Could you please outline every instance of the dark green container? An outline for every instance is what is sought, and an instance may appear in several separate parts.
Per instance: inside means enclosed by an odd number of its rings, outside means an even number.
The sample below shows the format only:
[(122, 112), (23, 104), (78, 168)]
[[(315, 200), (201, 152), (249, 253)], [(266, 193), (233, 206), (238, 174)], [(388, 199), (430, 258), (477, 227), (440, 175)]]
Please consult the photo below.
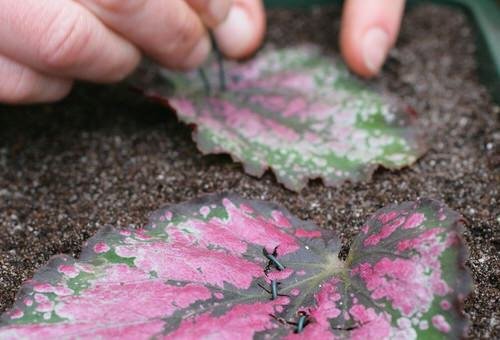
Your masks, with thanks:
[[(469, 14), (473, 20), (476, 28), (477, 42), (477, 51), (478, 65), (481, 78), (484, 83), (490, 90), (495, 100), (500, 104), (500, 1), (494, 0), (411, 0), (407, 1), (412, 5), (424, 2), (429, 2), (457, 6), (461, 8)], [(336, 3), (340, 5), (342, 0), (264, 0), (267, 7), (287, 7), (285, 8), (315, 6)]]

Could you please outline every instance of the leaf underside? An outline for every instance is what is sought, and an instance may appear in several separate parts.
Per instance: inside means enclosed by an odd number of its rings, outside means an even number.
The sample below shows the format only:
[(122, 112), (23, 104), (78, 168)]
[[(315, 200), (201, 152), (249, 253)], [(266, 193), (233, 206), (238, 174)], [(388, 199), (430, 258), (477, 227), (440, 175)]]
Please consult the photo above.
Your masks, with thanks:
[[(86, 243), (79, 261), (67, 256), (56, 256), (29, 281), (24, 284), (13, 307), (0, 318), (0, 339), (37, 338), (121, 338), (134, 339), (170, 337), (175, 338), (228, 338), (303, 337), (369, 339), (457, 338), (464, 334), (466, 322), (461, 312), (461, 302), (470, 290), (470, 277), (463, 265), (466, 254), (460, 235), (461, 217), (437, 201), (423, 200), (390, 206), (379, 211), (362, 227), (360, 235), (354, 240), (346, 261), (338, 260), (339, 242), (330, 231), (300, 220), (275, 204), (248, 200), (232, 195), (213, 195), (186, 203), (166, 208), (154, 214), (146, 228), (134, 230), (105, 227)], [(264, 249), (278, 260), (285, 268), (281, 271), (262, 254)], [(300, 334), (294, 333), (300, 315), (306, 315), (305, 326)], [(271, 280), (279, 282), (276, 299), (271, 300)]]
[(202, 153), (229, 153), (234, 160), (242, 163), (247, 173), (259, 177), (269, 168), (275, 173), (278, 181), (291, 190), (300, 191), (310, 179), (321, 178), (326, 185), (333, 186), (346, 180), (355, 181), (368, 179), (378, 165), (391, 169), (398, 169), (413, 163), (425, 150), (421, 132), (417, 129), (415, 119), (411, 109), (402, 105), (394, 98), (371, 89), (349, 73), (344, 64), (311, 45), (302, 45), (283, 49), (267, 48), (251, 60), (243, 63), (226, 61), (222, 80), (216, 60), (210, 61), (202, 73), (196, 72), (181, 74), (168, 71), (152, 65), (147, 66), (136, 85), (148, 96), (165, 101), (175, 110), (180, 120), (196, 127), (192, 135)]

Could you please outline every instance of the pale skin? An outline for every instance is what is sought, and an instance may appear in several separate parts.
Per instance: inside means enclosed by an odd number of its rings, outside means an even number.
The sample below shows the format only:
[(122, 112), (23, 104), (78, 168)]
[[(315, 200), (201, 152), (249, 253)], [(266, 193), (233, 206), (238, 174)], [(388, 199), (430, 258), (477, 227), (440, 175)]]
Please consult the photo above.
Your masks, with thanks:
[[(265, 32), (265, 15), (262, 0), (24, 0), (18, 1), (0, 0), (0, 102), (7, 104), (25, 104), (51, 102), (64, 98), (70, 91), (75, 81), (81, 80), (99, 83), (111, 83), (120, 81), (134, 71), (143, 55), (153, 58), (162, 65), (171, 69), (186, 70), (195, 68), (201, 64), (210, 52), (211, 46), (208, 36), (208, 29), (212, 29), (220, 49), (227, 57), (237, 59), (250, 55), (261, 45)], [(344, 5), (340, 37), (341, 52), (348, 66), (356, 73), (368, 79), (378, 73), (397, 37), (405, 0), (347, 0)]]

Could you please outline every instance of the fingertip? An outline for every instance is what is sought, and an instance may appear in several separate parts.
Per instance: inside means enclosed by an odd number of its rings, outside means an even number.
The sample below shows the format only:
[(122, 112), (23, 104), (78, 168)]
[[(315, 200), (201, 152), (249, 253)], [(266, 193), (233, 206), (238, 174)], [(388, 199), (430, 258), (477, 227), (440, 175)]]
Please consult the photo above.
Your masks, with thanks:
[(0, 102), (11, 105), (29, 104), (44, 103), (57, 101), (67, 96), (72, 87), (72, 81), (62, 78), (49, 76), (38, 72), (22, 64), (0, 55), (0, 79), (4, 80), (0, 85)]
[(265, 17), (263, 5), (260, 0), (239, 0), (234, 3), (225, 21), (214, 29), (214, 34), (220, 49), (227, 57), (237, 59), (246, 57), (253, 53), (262, 43), (265, 31)]
[(38, 102), (54, 102), (59, 101), (68, 96), (71, 91), (73, 87), (73, 81), (60, 79), (57, 81), (50, 82), (44, 91), (44, 95), (41, 95)]
[(209, 37), (205, 34), (194, 47), (186, 58), (178, 68), (178, 69), (183, 70), (190, 70), (195, 68), (201, 65), (207, 58), (211, 50), (211, 43)]
[(364, 32), (359, 40), (354, 41), (347, 38), (341, 39), (341, 52), (348, 66), (357, 74), (366, 78), (372, 77), (378, 74), (382, 66), (392, 45), (388, 33), (379, 27), (371, 27)]
[(114, 83), (119, 82), (123, 80), (131, 74), (137, 67), (141, 61), (142, 57), (141, 53), (138, 48), (133, 45), (124, 39), (117, 36), (116, 40), (120, 39), (122, 43), (116, 48), (117, 56), (111, 60), (116, 60), (115, 63), (108, 68), (107, 73), (102, 73), (103, 79), (95, 79), (99, 82), (104, 83)]
[(342, 29), (340, 37), (340, 44), (341, 54), (348, 67), (354, 72), (359, 75), (368, 78), (374, 75), (365, 65), (357, 46), (349, 36), (344, 29), (343, 31)]
[(404, 0), (348, 0), (344, 5), (340, 37), (340, 42), (341, 52), (348, 66), (356, 73), (364, 77), (369, 78), (378, 74), (385, 60), (390, 49), (396, 40), (404, 7)]

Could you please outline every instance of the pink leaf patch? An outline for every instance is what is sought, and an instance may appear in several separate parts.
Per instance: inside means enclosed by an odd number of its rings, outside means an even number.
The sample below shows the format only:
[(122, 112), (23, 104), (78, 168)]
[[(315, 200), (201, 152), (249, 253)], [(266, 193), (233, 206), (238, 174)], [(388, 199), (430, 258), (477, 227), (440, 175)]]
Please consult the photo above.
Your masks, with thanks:
[(422, 200), (384, 208), (365, 224), (363, 231), (354, 241), (346, 261), (339, 260), (340, 244), (330, 231), (299, 220), (277, 205), (226, 195), (214, 195), (171, 207), (154, 214), (148, 226), (138, 230), (105, 228), (89, 240), (79, 260), (57, 255), (29, 281), (24, 284), (14, 306), (0, 318), (0, 339), (35, 338), (105, 338), (138, 339), (167, 337), (178, 338), (292, 338), (299, 337), (367, 339), (371, 338), (460, 337), (467, 323), (457, 307), (470, 290), (470, 279), (463, 267), (465, 256), (460, 236), (461, 217), (436, 201)]
[(278, 181), (290, 189), (298, 191), (304, 187), (309, 179), (322, 178), (325, 184), (331, 186), (346, 180), (367, 180), (378, 165), (394, 170), (412, 164), (425, 150), (422, 137), (415, 124), (415, 118), (408, 114), (403, 105), (393, 98), (376, 92), (350, 74), (346, 67), (335, 57), (324, 53), (312, 44), (281, 49), (266, 48), (253, 59), (243, 63), (227, 61), (224, 68), (225, 72), (223, 78), (214, 59), (202, 71), (185, 74), (179, 74), (148, 65), (135, 84), (148, 96), (169, 104), (176, 112), (181, 121), (196, 127), (192, 136), (204, 154), (219, 153), (229, 153), (235, 161), (242, 162), (246, 173), (260, 177), (269, 167), (275, 174)]

